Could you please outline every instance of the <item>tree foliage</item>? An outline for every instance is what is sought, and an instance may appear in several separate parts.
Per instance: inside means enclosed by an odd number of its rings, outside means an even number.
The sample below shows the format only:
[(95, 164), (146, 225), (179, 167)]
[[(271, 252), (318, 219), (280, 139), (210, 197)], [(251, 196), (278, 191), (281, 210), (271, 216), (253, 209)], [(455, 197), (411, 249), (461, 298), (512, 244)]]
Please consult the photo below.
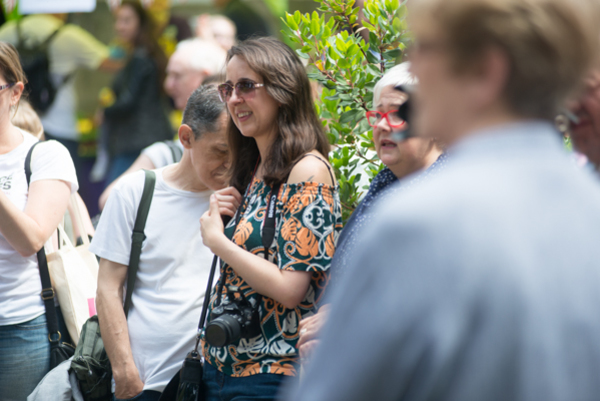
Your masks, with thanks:
[[(319, 5), (318, 10), (310, 14), (301, 14), (298, 10), (293, 14), (286, 14), (284, 35), (297, 45), (297, 54), (308, 61), (309, 77), (322, 85), (321, 97), (316, 106), (330, 141), (334, 148), (330, 158), (338, 179), (345, 220), (350, 216), (366, 188), (360, 185), (361, 171), (365, 171), (370, 181), (383, 168), (374, 151), (372, 131), (366, 120), (365, 113), (373, 108), (373, 88), (386, 70), (394, 66), (400, 58), (410, 38), (405, 21), (407, 0), (365, 0), (363, 11), (356, 7), (353, 0), (315, 0)], [(361, 34), (368, 33), (368, 41), (364, 40)]]

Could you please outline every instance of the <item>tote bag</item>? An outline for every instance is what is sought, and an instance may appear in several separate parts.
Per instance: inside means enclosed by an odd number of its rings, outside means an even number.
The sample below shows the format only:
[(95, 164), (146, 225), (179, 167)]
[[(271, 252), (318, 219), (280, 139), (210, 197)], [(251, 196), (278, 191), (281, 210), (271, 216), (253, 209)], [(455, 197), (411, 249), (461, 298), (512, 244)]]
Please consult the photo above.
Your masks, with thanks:
[(72, 219), (82, 233), (83, 245), (74, 247), (61, 224), (58, 228), (59, 236), (58, 250), (47, 255), (48, 264), (52, 285), (55, 290), (66, 325), (74, 345), (78, 343), (83, 324), (92, 316), (96, 314), (95, 302), (97, 285), (98, 269), (98, 262), (94, 254), (89, 251), (90, 242), (86, 234), (76, 199), (72, 194), (71, 201), (73, 213)]

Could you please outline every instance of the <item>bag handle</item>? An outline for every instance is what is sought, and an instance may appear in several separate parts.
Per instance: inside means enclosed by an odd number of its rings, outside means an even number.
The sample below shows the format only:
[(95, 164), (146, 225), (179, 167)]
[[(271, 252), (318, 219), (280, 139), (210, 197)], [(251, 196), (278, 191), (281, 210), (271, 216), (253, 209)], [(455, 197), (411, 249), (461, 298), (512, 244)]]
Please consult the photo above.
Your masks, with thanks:
[(87, 234), (81, 213), (81, 210), (79, 206), (77, 197), (75, 193), (71, 195), (70, 201), (73, 212), (73, 214), (71, 217), (72, 221), (76, 224), (80, 234), (82, 240), (84, 245), (88, 245), (90, 244), (88, 235)]
[(131, 300), (136, 277), (139, 266), (139, 262), (143, 243), (146, 238), (144, 231), (153, 195), (156, 179), (154, 171), (144, 170), (145, 176), (144, 187), (137, 213), (132, 235), (132, 242), (127, 274), (127, 287), (124, 305), (124, 310), (126, 319), (132, 302)]
[[(37, 253), (37, 257), (40, 274), (40, 278), (42, 286), (41, 297), (44, 304), (48, 329), (48, 339), (52, 346), (58, 345), (62, 336), (59, 330), (57, 316), (54, 301), (56, 295), (51, 283), (48, 267), (47, 259), (44, 247), (43, 245), (42, 247)], [(29, 187), (32, 173), (31, 164), (32, 155), (35, 148), (40, 142), (36, 142), (29, 150), (25, 159), (24, 167), (25, 171), (27, 186)]]

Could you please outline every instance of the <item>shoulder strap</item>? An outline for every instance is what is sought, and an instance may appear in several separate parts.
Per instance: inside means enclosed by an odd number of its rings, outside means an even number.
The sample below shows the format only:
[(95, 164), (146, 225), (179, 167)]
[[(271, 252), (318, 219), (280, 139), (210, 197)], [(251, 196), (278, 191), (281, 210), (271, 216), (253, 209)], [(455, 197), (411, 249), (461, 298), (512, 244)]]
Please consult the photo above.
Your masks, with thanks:
[(165, 143), (169, 148), (171, 152), (172, 156), (173, 163), (176, 163), (180, 161), (182, 157), (183, 152), (182, 151), (173, 140), (168, 140), (163, 142), (165, 142)]
[[(39, 268), (42, 287), (41, 296), (44, 304), (49, 335), (48, 336), (50, 343), (58, 343), (62, 336), (59, 330), (58, 324), (58, 320), (54, 303), (55, 295), (54, 289), (52, 287), (45, 250), (43, 245), (42, 247), (37, 253), (38, 266)], [(29, 150), (26, 157), (24, 165), (27, 185), (29, 187), (32, 173), (31, 166), (31, 161), (34, 148), (41, 142), (36, 142)]]
[(303, 159), (308, 156), (312, 156), (316, 158), (322, 162), (327, 168), (331, 179), (332, 185), (335, 185), (335, 182), (334, 177), (332, 173), (331, 168), (327, 162), (320, 157), (314, 154), (308, 153), (306, 154), (305, 154), (296, 161), (293, 166), (294, 166), (298, 163)]
[(34, 149), (39, 143), (40, 145), (40, 141), (39, 141), (32, 145), (32, 146), (27, 153), (24, 165), (25, 172), (27, 185), (28, 186), (30, 185), (30, 181), (32, 173), (31, 166), (31, 160)]
[(142, 244), (146, 237), (144, 231), (154, 191), (156, 176), (153, 171), (145, 170), (145, 179), (143, 192), (138, 209), (132, 235), (132, 242), (127, 275), (127, 285), (126, 296), (124, 306), (125, 316), (127, 317), (131, 304), (132, 295), (136, 276), (138, 270), (141, 253)]
[(56, 36), (62, 29), (65, 25), (63, 22), (60, 26), (45, 39), (41, 47), (47, 47)]

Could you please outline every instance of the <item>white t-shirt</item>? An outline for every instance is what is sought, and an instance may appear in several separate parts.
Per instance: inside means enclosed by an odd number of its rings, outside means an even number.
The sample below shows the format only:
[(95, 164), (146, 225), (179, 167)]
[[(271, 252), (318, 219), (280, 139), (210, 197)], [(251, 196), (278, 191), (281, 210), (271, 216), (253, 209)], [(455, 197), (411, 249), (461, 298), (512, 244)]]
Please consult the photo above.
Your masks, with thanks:
[[(193, 348), (213, 255), (203, 244), (198, 219), (208, 210), (211, 191), (191, 192), (175, 189), (164, 183), (163, 168), (156, 170), (156, 185), (145, 229), (146, 238), (143, 245), (128, 318), (129, 334), (133, 357), (146, 390), (162, 391), (172, 377), (180, 368), (186, 356)], [(128, 266), (132, 232), (144, 185), (144, 171), (139, 171), (121, 178), (111, 193), (98, 225), (90, 250), (102, 258)]]
[[(74, 24), (66, 24), (52, 40), (49, 46), (50, 71), (56, 85), (63, 83), (64, 79), (75, 72), (78, 68), (97, 69), (104, 60), (109, 57), (109, 51), (107, 47), (96, 39), (88, 32)], [(78, 136), (75, 113), (76, 109), (75, 82), (72, 76), (60, 87), (50, 108), (41, 118), (45, 131), (57, 137), (72, 140), (77, 140)], [(28, 16), (22, 20), (21, 27), (23, 37), (35, 43), (41, 43), (60, 27), (63, 23), (53, 16), (40, 14)], [(18, 36), (15, 21), (9, 21), (0, 28), (0, 40), (10, 43), (16, 46), (18, 42)]]
[[(179, 160), (174, 160), (173, 155), (173, 151), (168, 144), (163, 141), (159, 141), (145, 148), (145, 149), (140, 153), (149, 157), (152, 162), (157, 169), (167, 166), (167, 165), (179, 162)], [(182, 154), (184, 149), (183, 146), (179, 140), (176, 140), (172, 142), (179, 148)]]
[[(42, 315), (45, 311), (40, 294), (42, 288), (36, 255), (25, 257), (21, 256), (0, 233), (0, 326), (17, 324), (28, 321)], [(21, 131), (24, 139), (20, 145), (10, 152), (0, 155), (0, 189), (8, 199), (16, 205), (19, 210), (24, 210), (28, 199), (28, 188), (25, 175), (24, 164), (28, 151), (38, 140), (31, 134)], [(31, 183), (41, 180), (62, 180), (70, 183), (72, 193), (77, 191), (78, 187), (75, 169), (68, 151), (64, 146), (55, 141), (47, 141), (37, 146), (32, 154), (31, 165), (32, 172)]]

